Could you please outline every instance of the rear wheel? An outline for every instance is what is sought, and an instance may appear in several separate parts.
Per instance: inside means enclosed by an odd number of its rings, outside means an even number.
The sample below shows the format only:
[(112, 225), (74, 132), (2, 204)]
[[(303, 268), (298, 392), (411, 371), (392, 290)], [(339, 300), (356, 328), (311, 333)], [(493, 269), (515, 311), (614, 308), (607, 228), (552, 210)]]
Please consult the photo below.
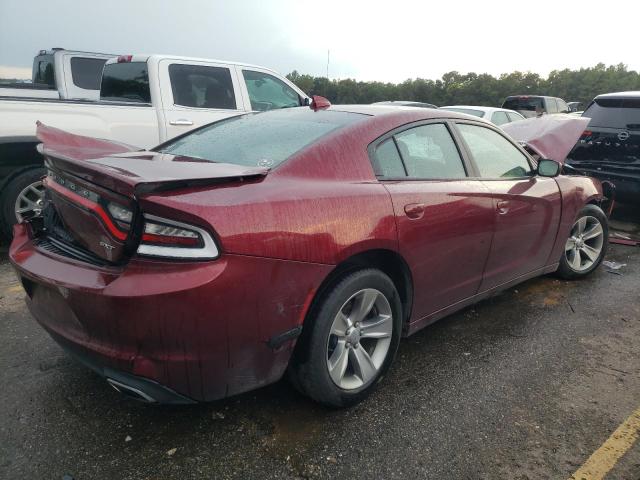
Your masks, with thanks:
[(42, 211), (44, 198), (44, 187), (42, 183), (42, 178), (46, 173), (43, 168), (34, 168), (22, 172), (9, 181), (5, 187), (0, 198), (0, 205), (2, 225), (1, 226), (3, 235), (7, 238), (11, 238), (11, 234), (13, 225), (27, 218), (40, 215)]
[(580, 212), (575, 221), (565, 245), (565, 249), (557, 272), (560, 277), (567, 279), (573, 279), (586, 276), (596, 269), (603, 259), (606, 253), (608, 245), (608, 222), (605, 214), (600, 208), (594, 205), (586, 205)]
[(306, 331), (298, 347), (306, 351), (294, 357), (290, 370), (294, 385), (316, 401), (333, 407), (343, 407), (357, 403), (369, 395), (391, 364), (396, 353), (400, 337), (402, 312), (398, 292), (389, 277), (379, 270), (367, 269), (349, 274), (333, 287), (323, 298), (305, 325)]

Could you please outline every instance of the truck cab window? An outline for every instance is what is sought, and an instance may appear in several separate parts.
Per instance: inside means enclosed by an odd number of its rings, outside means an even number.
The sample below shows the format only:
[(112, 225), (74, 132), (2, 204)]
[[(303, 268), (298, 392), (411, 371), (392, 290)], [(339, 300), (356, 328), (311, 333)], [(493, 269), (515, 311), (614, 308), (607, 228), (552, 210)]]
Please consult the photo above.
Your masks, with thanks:
[(100, 100), (113, 101), (143, 103), (151, 103), (151, 97), (149, 83), (147, 64), (146, 62), (132, 62), (128, 63), (113, 63), (105, 65), (103, 73), (100, 91)]
[(229, 68), (198, 65), (178, 64), (171, 64), (169, 68), (169, 74), (172, 90), (175, 105), (199, 108), (222, 109), (237, 109), (235, 95), (231, 76)]
[(73, 84), (77, 87), (85, 89), (96, 90), (100, 88), (100, 83), (103, 69), (106, 59), (92, 58), (73, 57), (70, 61)]
[(255, 71), (243, 70), (243, 75), (248, 92), (251, 104), (251, 109), (255, 111), (263, 111), (282, 108), (302, 106), (302, 102), (300, 97), (297, 92), (285, 83), (269, 74)]

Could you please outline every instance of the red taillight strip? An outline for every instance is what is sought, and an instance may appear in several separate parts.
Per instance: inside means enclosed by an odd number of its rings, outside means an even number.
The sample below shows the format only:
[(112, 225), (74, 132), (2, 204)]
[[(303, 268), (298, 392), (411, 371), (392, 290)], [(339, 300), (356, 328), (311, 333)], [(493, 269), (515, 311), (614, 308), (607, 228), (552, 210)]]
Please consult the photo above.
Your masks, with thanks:
[(54, 181), (50, 181), (48, 178), (44, 178), (44, 183), (47, 188), (50, 188), (66, 198), (70, 199), (96, 214), (102, 221), (109, 231), (111, 235), (119, 240), (123, 241), (127, 238), (127, 234), (119, 230), (105, 211), (100, 205), (90, 200), (83, 197), (72, 191), (65, 188)]

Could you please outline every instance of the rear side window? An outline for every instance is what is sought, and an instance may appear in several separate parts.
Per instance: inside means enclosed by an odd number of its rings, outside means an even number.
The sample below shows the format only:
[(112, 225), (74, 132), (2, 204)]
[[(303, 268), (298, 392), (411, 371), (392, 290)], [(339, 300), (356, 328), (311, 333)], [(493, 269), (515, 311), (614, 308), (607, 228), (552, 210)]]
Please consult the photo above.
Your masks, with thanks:
[(502, 125), (510, 122), (510, 121), (506, 113), (506, 112), (499, 111), (493, 113), (490, 121), (496, 125)]
[(523, 177), (531, 174), (531, 168), (525, 155), (501, 135), (491, 129), (479, 126), (466, 124), (458, 124), (459, 129), (476, 163), (481, 177), (488, 178), (517, 177)]
[(546, 101), (546, 112), (549, 113), (557, 113), (558, 109), (557, 102), (555, 98), (547, 98)]
[(229, 68), (197, 65), (173, 64), (168, 67), (173, 96), (174, 104), (183, 106), (199, 108), (232, 109), (237, 108), (234, 90)]
[(408, 176), (416, 178), (464, 178), (466, 174), (461, 157), (453, 140), (445, 124), (430, 124), (411, 128), (395, 135), (396, 142)]
[(525, 96), (521, 97), (508, 97), (501, 108), (513, 110), (536, 111), (536, 109), (544, 109), (543, 98), (541, 97), (533, 97)]
[(151, 103), (151, 99), (147, 66), (146, 62), (131, 62), (129, 63), (114, 63), (105, 65), (100, 90), (100, 100), (142, 103)]
[(557, 101), (558, 107), (558, 111), (562, 113), (567, 113), (569, 112), (569, 108), (567, 104), (564, 100), (558, 98)]
[(600, 99), (596, 98), (583, 113), (583, 116), (591, 118), (589, 126), (594, 127), (601, 127), (618, 128), (630, 130), (640, 130), (640, 98), (604, 98)]
[(292, 155), (306, 146), (316, 141), (321, 137), (348, 125), (370, 117), (366, 115), (328, 110), (316, 112), (308, 108), (302, 108), (236, 116), (213, 123), (159, 147), (161, 152), (194, 157), (215, 162), (222, 162), (250, 166), (275, 167)]
[(247, 70), (243, 70), (243, 75), (248, 92), (252, 110), (257, 111), (264, 111), (276, 109), (301, 106), (301, 99), (297, 92), (285, 83), (273, 76), (265, 73)]
[(102, 72), (106, 59), (72, 57), (70, 61), (73, 84), (77, 87), (92, 90), (98, 90), (100, 87)]
[(388, 177), (389, 178), (405, 177), (406, 173), (399, 153), (393, 138), (390, 138), (379, 144), (375, 151), (373, 161), (373, 165), (376, 176)]
[(513, 112), (508, 112), (508, 116), (509, 116), (511, 122), (522, 120), (524, 119), (521, 115)]

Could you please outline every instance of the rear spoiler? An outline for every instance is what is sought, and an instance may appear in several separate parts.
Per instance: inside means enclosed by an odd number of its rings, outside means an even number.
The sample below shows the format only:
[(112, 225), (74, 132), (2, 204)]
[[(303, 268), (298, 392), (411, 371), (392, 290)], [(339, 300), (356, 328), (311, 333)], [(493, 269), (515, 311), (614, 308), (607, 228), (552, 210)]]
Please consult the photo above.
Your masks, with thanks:
[(102, 157), (109, 155), (144, 150), (137, 147), (114, 141), (90, 137), (74, 134), (46, 125), (39, 121), (36, 121), (36, 136), (42, 143), (38, 145), (38, 151), (42, 154), (47, 153), (70, 159), (81, 160)]

